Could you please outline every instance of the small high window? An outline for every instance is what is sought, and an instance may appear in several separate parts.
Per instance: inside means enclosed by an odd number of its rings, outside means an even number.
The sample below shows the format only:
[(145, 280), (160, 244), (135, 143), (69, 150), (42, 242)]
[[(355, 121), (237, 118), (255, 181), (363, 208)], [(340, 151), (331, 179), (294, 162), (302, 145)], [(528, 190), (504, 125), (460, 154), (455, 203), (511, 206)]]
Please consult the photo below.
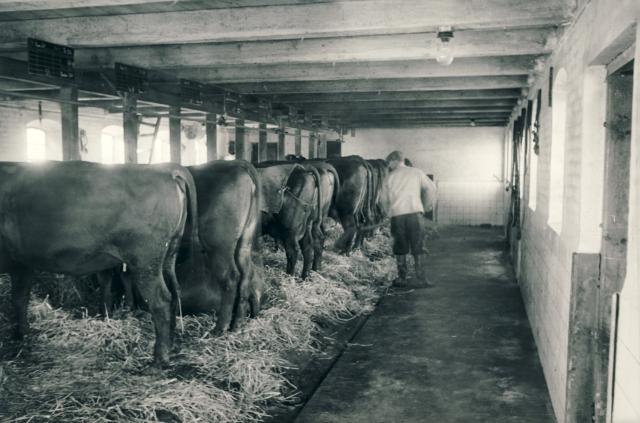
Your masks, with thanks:
[(44, 130), (36, 128), (27, 128), (26, 132), (27, 138), (27, 161), (34, 162), (43, 161), (47, 159), (46, 144), (46, 134)]
[(122, 131), (122, 128), (115, 126), (108, 126), (102, 130), (101, 137), (101, 162), (107, 164), (119, 164), (124, 163), (124, 143)]
[[(530, 150), (528, 153), (530, 158), (529, 169), (529, 191), (528, 200), (529, 208), (534, 211), (536, 210), (537, 200), (537, 188), (538, 166), (538, 155), (534, 151), (534, 143), (530, 141), (529, 146)], [(537, 107), (537, 99), (534, 99), (531, 110), (535, 111)], [(530, 139), (533, 140), (533, 130), (530, 135)]]

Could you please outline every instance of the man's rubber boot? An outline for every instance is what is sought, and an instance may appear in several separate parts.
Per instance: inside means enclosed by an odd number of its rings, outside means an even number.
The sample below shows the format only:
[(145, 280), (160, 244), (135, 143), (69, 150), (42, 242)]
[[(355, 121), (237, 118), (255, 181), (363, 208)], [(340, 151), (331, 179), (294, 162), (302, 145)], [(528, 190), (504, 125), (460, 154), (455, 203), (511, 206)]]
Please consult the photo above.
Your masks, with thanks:
[(416, 274), (416, 279), (420, 282), (422, 286), (431, 287), (436, 286), (429, 279), (427, 276), (427, 258), (426, 254), (420, 254), (418, 255), (414, 255), (415, 270)]
[(408, 268), (407, 261), (407, 255), (395, 255), (396, 259), (398, 272), (398, 276), (393, 282), (394, 285), (399, 286), (405, 285), (407, 281)]

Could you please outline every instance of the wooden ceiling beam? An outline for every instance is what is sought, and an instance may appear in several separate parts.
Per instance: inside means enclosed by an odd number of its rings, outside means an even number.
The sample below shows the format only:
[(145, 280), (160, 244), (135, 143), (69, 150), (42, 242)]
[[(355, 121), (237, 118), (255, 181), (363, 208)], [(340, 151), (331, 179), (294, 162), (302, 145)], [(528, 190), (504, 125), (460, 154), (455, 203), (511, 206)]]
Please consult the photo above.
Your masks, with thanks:
[(364, 119), (347, 121), (342, 121), (343, 126), (356, 126), (364, 124), (373, 124), (398, 123), (402, 122), (407, 123), (460, 123), (472, 126), (472, 120), (474, 124), (485, 122), (507, 122), (509, 118), (497, 117), (490, 117), (486, 119), (471, 118), (463, 119), (431, 119), (409, 118), (381, 119)]
[(359, 102), (402, 101), (429, 101), (452, 100), (467, 100), (472, 99), (476, 100), (499, 99), (516, 99), (521, 97), (521, 88), (510, 88), (508, 89), (484, 89), (454, 90), (416, 91), (407, 91), (403, 92), (397, 91), (349, 92), (332, 93), (296, 94), (286, 94), (270, 96), (274, 101), (306, 107), (305, 103), (334, 103)]
[(313, 113), (334, 112), (338, 112), (354, 110), (365, 110), (392, 109), (424, 110), (433, 109), (495, 107), (513, 107), (517, 104), (515, 99), (507, 99), (483, 100), (418, 100), (396, 101), (379, 101), (357, 102), (330, 103), (326, 102), (316, 103), (305, 103), (304, 109)]
[(286, 39), (301, 39), (349, 36), (427, 32), (435, 32), (440, 25), (453, 25), (457, 30), (472, 29), (527, 28), (560, 24), (565, 20), (566, 9), (556, 0), (517, 0), (506, 2), (502, 0), (484, 0), (478, 3), (465, 0), (407, 0), (400, 2), (389, 0), (357, 1), (251, 7), (158, 13), (142, 13), (92, 17), (94, 16), (4, 22), (0, 29), (0, 39), (9, 42), (21, 42), (29, 36), (74, 47), (139, 45)]
[(457, 91), (462, 90), (522, 88), (527, 86), (527, 76), (479, 76), (477, 77), (458, 77), (394, 79), (327, 81), (315, 81), (273, 82), (238, 84), (220, 84), (221, 87), (245, 94), (263, 94), (326, 93), (349, 92), (405, 91), (453, 90)]
[(384, 111), (372, 112), (362, 112), (357, 110), (347, 114), (347, 113), (331, 115), (319, 115), (330, 119), (347, 120), (356, 120), (362, 118), (380, 118), (389, 119), (399, 117), (421, 117), (428, 118), (432, 117), (437, 118), (464, 118), (475, 117), (498, 116), (507, 118), (511, 113), (512, 109), (487, 109), (485, 110), (460, 110), (438, 111), (423, 111), (419, 112), (413, 111), (400, 111), (396, 110), (385, 113)]
[(342, 122), (366, 121), (371, 120), (381, 121), (394, 120), (408, 120), (412, 119), (417, 120), (464, 120), (489, 119), (493, 120), (498, 119), (508, 119), (511, 113), (492, 112), (487, 113), (460, 113), (455, 115), (441, 114), (400, 114), (378, 115), (355, 114), (348, 116), (341, 116), (338, 120)]
[(33, 20), (33, 12), (45, 12), (50, 15), (56, 16), (55, 11), (59, 14), (64, 13), (76, 16), (86, 16), (87, 9), (96, 9), (93, 14), (113, 14), (112, 10), (126, 10), (130, 13), (143, 13), (150, 10), (173, 11), (230, 8), (237, 7), (281, 5), (294, 5), (303, 3), (322, 2), (327, 0), (235, 0), (220, 2), (212, 2), (204, 3), (200, 0), (183, 0), (179, 1), (173, 0), (31, 0), (27, 1), (0, 1), (0, 17), (3, 13), (16, 12), (31, 12)]
[[(384, 123), (368, 122), (364, 122), (353, 126), (359, 128), (370, 128), (389, 129), (433, 127), (470, 127), (469, 123), (459, 122), (390, 122)], [(506, 121), (488, 121), (484, 122), (477, 122), (474, 127), (505, 127), (507, 123)]]
[(173, 70), (172, 74), (176, 77), (208, 83), (227, 83), (295, 81), (342, 80), (357, 79), (390, 79), (436, 77), (480, 76), (485, 75), (527, 75), (533, 67), (537, 56), (530, 56), (518, 56), (456, 59), (452, 65), (445, 67), (440, 65), (434, 60), (421, 60), (394, 62), (372, 62), (350, 63), (320, 64), (304, 64), (254, 65), (228, 66), (209, 68), (193, 68), (187, 65)]
[[(327, 64), (372, 61), (396, 61), (433, 59), (439, 41), (434, 33), (417, 33), (374, 36), (360, 36), (339, 38), (303, 39), (250, 42), (179, 44), (172, 42), (168, 45), (115, 47), (111, 48), (76, 48), (75, 61), (79, 67), (110, 67), (117, 61), (148, 68), (167, 69), (179, 68), (185, 65), (199, 67), (227, 65), (262, 64), (277, 64), (285, 62), (290, 65), (305, 63), (323, 63)], [(551, 28), (484, 31), (456, 31), (452, 46), (457, 58), (521, 55), (538, 55), (551, 53), (545, 43)]]

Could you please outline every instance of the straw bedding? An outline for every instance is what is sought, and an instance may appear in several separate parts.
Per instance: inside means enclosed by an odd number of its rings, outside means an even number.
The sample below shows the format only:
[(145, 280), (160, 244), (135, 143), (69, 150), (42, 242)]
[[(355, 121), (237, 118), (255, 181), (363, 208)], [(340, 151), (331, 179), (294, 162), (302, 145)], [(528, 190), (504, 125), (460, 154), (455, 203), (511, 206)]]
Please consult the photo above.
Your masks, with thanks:
[[(338, 323), (372, 310), (377, 299), (394, 275), (388, 233), (379, 233), (365, 244), (364, 248), (348, 257), (340, 256), (326, 249), (322, 274), (315, 273), (306, 281), (286, 275), (284, 252), (264, 247), (265, 305), (258, 318), (247, 320), (240, 331), (214, 338), (215, 316), (187, 316), (183, 317), (184, 333), (179, 331), (170, 369), (158, 371), (150, 367), (154, 336), (153, 326), (148, 314), (140, 312), (119, 312), (107, 318), (91, 316), (97, 309), (98, 289), (88, 278), (80, 281), (42, 274), (30, 304), (31, 335), (24, 345), (10, 342), (10, 288), (7, 278), (0, 280), (0, 420), (24, 422), (56, 421), (75, 422), (152, 421), (175, 422), (257, 422), (266, 417), (266, 410), (275, 404), (295, 401), (296, 390), (284, 375), (292, 370), (286, 358), (290, 353), (303, 351), (312, 354), (322, 349), (324, 338), (319, 335), (321, 325)], [(337, 238), (338, 229), (334, 227), (326, 244)]]

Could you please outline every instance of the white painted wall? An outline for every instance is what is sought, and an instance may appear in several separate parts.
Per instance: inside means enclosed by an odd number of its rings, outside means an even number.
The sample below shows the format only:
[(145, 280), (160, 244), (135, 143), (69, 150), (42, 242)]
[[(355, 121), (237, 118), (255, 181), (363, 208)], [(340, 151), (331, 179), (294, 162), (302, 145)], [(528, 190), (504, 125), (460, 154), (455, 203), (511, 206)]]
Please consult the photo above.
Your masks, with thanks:
[(436, 217), (439, 223), (468, 224), (472, 225), (483, 224), (504, 225), (504, 212), (503, 153), (504, 145), (503, 128), (485, 127), (463, 128), (364, 129), (358, 128), (355, 137), (346, 137), (342, 149), (343, 155), (357, 154), (365, 158), (385, 158), (392, 150), (402, 150), (415, 166), (423, 170), (428, 174), (433, 174), (439, 190)]
[[(525, 216), (518, 256), (522, 257), (519, 281), (557, 419), (561, 422), (565, 419), (569, 322), (571, 302), (571, 265), (573, 252), (600, 253), (603, 198), (604, 141), (605, 133), (603, 128), (606, 94), (605, 65), (619, 54), (621, 46), (635, 41), (634, 101), (632, 122), (629, 230), (626, 280), (621, 295), (612, 422), (617, 423), (640, 423), (640, 273), (638, 267), (640, 256), (640, 68), (640, 32), (638, 25), (640, 3), (636, 0), (616, 0), (614, 8), (610, 0), (591, 0), (573, 25), (566, 28), (547, 64), (547, 68), (539, 75), (530, 92), (530, 100), (541, 87), (542, 94), (540, 154), (538, 158), (536, 204), (535, 211), (528, 207), (529, 201), (524, 201)], [(552, 110), (548, 105), (549, 66), (566, 71), (568, 88), (563, 191), (562, 227), (559, 234), (549, 226), (550, 163)]]

